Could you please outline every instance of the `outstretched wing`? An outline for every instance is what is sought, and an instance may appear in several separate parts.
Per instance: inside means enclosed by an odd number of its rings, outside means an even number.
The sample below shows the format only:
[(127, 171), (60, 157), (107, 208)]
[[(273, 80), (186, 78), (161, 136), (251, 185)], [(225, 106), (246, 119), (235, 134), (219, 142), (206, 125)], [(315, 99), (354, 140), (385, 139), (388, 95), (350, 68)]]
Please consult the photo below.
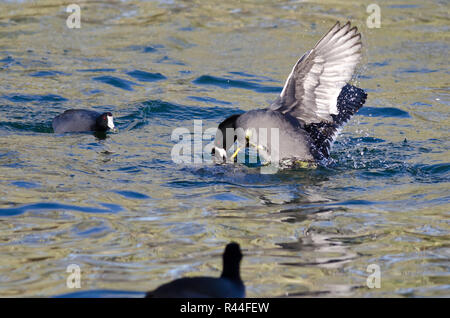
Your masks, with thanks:
[(305, 54), (295, 65), (289, 76), (281, 93), (275, 102), (271, 105), (271, 109), (286, 113), (298, 118), (306, 124), (325, 122), (333, 122), (332, 115), (338, 115), (337, 99), (342, 89), (351, 78), (361, 56), (361, 36), (356, 27), (351, 28), (349, 21), (342, 28), (338, 21), (310, 51)]

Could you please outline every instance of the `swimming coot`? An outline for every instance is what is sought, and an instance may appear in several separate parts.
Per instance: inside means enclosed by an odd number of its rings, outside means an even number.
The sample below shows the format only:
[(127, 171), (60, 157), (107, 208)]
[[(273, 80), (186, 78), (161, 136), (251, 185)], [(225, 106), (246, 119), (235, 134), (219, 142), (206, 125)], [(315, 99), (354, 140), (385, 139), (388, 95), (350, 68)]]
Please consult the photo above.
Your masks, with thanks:
[(195, 277), (178, 279), (163, 285), (154, 290), (147, 293), (145, 297), (150, 298), (154, 297), (157, 298), (241, 298), (245, 297), (245, 287), (240, 275), (240, 263), (242, 256), (239, 244), (232, 242), (227, 245), (223, 254), (223, 270), (220, 278), (212, 277)]
[(78, 132), (86, 132), (90, 131), (101, 132), (105, 132), (108, 130), (114, 130), (115, 128), (113, 120), (113, 116), (110, 112), (100, 113), (95, 111), (82, 109), (70, 109), (59, 115), (54, 118), (52, 122), (52, 126), (55, 133)]

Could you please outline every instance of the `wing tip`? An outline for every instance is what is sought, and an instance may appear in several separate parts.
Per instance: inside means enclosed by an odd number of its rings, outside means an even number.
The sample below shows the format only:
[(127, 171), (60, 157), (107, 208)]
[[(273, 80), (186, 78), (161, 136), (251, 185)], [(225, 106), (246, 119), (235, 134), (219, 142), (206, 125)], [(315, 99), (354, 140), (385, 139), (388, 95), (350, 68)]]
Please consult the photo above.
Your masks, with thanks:
[(351, 27), (351, 23), (352, 22), (348, 21), (342, 26), (341, 26), (339, 21), (337, 21), (333, 26), (317, 43), (313, 48), (317, 49), (322, 46), (331, 41), (332, 42), (336, 34), (342, 31), (345, 31), (338, 37), (344, 37), (350, 33), (356, 33), (353, 35), (361, 35), (361, 34), (356, 26)]

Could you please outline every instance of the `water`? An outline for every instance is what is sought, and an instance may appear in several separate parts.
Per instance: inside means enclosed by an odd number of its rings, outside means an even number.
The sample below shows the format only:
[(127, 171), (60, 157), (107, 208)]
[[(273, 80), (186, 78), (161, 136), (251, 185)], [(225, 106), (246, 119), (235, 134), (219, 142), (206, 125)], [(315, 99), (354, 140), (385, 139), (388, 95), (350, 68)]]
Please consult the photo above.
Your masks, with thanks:
[[(199, 275), (220, 275), (222, 250), (228, 241), (238, 241), (244, 250), (242, 273), (250, 297), (295, 296), (450, 296), (449, 265), (449, 183), (450, 179), (449, 144), (449, 42), (448, 7), (447, 1), (411, 2), (392, 5), (381, 1), (381, 29), (368, 29), (366, 7), (343, 1), (323, 3), (252, 1), (211, 1), (205, 2), (165, 1), (126, 1), (82, 3), (81, 29), (67, 29), (65, 21), (68, 15), (59, 1), (8, 1), (0, 4), (0, 296), (112, 296), (135, 297), (176, 277)], [(358, 26), (364, 36), (364, 59), (355, 77), (356, 83), (370, 94), (364, 108), (346, 125), (331, 151), (336, 164), (321, 168), (283, 171), (273, 175), (260, 174), (259, 168), (242, 166), (217, 166), (205, 164), (177, 165), (171, 160), (171, 131), (180, 126), (193, 131), (194, 120), (203, 120), (203, 129), (215, 126), (228, 115), (266, 106), (276, 97), (297, 58), (312, 46), (336, 21), (349, 19)], [(50, 120), (68, 108), (86, 108), (113, 112), (119, 132), (102, 139), (91, 134), (53, 135)], [(74, 263), (81, 267), (81, 290), (66, 288), (67, 266)], [(366, 287), (368, 265), (377, 263), (381, 271), (381, 289)]]

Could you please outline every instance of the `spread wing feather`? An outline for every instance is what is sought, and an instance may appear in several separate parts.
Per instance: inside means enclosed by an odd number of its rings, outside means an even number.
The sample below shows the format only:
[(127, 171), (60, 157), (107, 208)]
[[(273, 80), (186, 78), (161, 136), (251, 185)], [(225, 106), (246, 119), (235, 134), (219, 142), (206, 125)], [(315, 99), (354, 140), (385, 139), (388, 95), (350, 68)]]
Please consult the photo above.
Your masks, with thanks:
[(333, 123), (333, 115), (339, 115), (337, 101), (342, 89), (351, 78), (361, 56), (361, 37), (356, 27), (351, 27), (349, 22), (342, 26), (338, 22), (318, 42), (313, 49), (308, 52), (296, 63), (291, 72), (280, 95), (275, 102), (271, 105), (271, 109), (290, 114), (307, 124), (326, 122)]

